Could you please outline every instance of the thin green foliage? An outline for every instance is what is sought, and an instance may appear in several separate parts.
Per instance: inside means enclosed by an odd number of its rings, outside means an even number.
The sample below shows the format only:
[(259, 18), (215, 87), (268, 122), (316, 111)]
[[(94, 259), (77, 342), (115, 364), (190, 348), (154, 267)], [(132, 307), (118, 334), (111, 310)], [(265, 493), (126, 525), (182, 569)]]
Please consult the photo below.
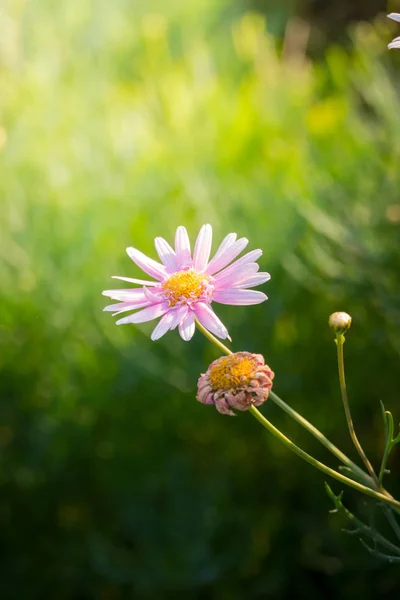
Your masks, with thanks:
[[(262, 16), (251, 14), (225, 21), (225, 5), (210, 2), (150, 4), (123, 0), (93, 2), (13, 1), (4, 1), (0, 15), (0, 356), (1, 402), (0, 523), (4, 552), (2, 586), (17, 598), (164, 598), (169, 592), (175, 597), (295, 597), (300, 588), (311, 597), (320, 597), (313, 574), (329, 580), (329, 590), (338, 598), (350, 573), (329, 558), (339, 553), (321, 510), (321, 495), (308, 493), (320, 480), (254, 431), (254, 423), (228, 424), (193, 401), (196, 379), (214, 356), (198, 337), (189, 347), (172, 334), (156, 344), (149, 341), (150, 326), (119, 328), (103, 312), (102, 288), (114, 286), (110, 275), (139, 275), (123, 251), (131, 244), (154, 257), (153, 240), (158, 234), (170, 240), (178, 224), (185, 224), (193, 237), (201, 224), (211, 221), (218, 241), (231, 230), (249, 238), (252, 247), (264, 249), (260, 268), (272, 273), (268, 303), (259, 307), (219, 308), (220, 317), (229, 324), (236, 347), (264, 353), (276, 374), (276, 390), (335, 441), (339, 440), (343, 416), (333, 407), (337, 397), (335, 371), (326, 335), (326, 316), (342, 302), (354, 314), (359, 333), (347, 358), (355, 419), (370, 456), (380, 456), (381, 432), (362, 416), (372, 414), (378, 395), (395, 407), (400, 335), (398, 297), (400, 292), (398, 243), (400, 130), (397, 76), (391, 77), (386, 64), (385, 32), (366, 25), (355, 32), (354, 50), (329, 49), (323, 62), (313, 65), (303, 53), (282, 54), (282, 42), (272, 37)], [(378, 597), (368, 570), (352, 572), (352, 583), (366, 599)], [(391, 581), (384, 573), (379, 584), (390, 590)], [(354, 547), (349, 545), (347, 560), (351, 564)], [(301, 436), (288, 425), (288, 435)]]
[(400, 441), (400, 430), (396, 437), (394, 437), (394, 424), (393, 417), (390, 411), (386, 411), (383, 402), (380, 402), (382, 415), (384, 426), (385, 442), (385, 446), (380, 470), (379, 475), (379, 482), (381, 486), (383, 482), (383, 478), (385, 474), (389, 474), (390, 472), (386, 467), (390, 454), (393, 449)]

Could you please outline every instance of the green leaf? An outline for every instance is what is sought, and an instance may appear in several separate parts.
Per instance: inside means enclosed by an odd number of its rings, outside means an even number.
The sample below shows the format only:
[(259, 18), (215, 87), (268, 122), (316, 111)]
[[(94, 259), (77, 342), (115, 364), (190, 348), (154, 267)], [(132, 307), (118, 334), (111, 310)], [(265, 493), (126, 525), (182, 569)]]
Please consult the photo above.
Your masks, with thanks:
[(400, 423), (399, 425), (399, 432), (397, 436), (392, 440), (392, 444), (394, 445), (400, 442)]
[(388, 437), (388, 426), (387, 422), (386, 411), (384, 405), (382, 401), (380, 401), (381, 410), (384, 427), (385, 440), (387, 443)]
[(394, 425), (393, 417), (390, 411), (385, 411), (386, 419), (387, 417), (388, 435), (388, 439), (390, 443), (393, 441)]
[(336, 496), (327, 482), (325, 482), (325, 489), (328, 495), (332, 500), (337, 508), (339, 508), (341, 504), (341, 500), (343, 496), (343, 492), (342, 490), (338, 496)]
[(384, 430), (386, 445), (388, 445), (393, 442), (394, 424), (393, 417), (390, 411), (386, 410), (382, 401), (380, 401), (382, 416), (384, 424)]
[(360, 537), (360, 541), (363, 546), (367, 549), (369, 553), (379, 559), (388, 561), (390, 563), (400, 563), (400, 556), (395, 556), (387, 554), (381, 552), (375, 547), (371, 547), (361, 538)]
[[(335, 507), (330, 513), (338, 513), (348, 520), (353, 525), (353, 529), (344, 529), (342, 530), (350, 535), (360, 535), (369, 538), (373, 541), (374, 549), (366, 545), (363, 540), (363, 543), (371, 553), (376, 552), (378, 557), (395, 562), (400, 561), (400, 548), (387, 539), (376, 530), (374, 526), (368, 525), (361, 521), (344, 506), (341, 500), (343, 495), (342, 491), (339, 496), (336, 496), (328, 484), (325, 481), (325, 490), (333, 502)], [(376, 549), (379, 547), (385, 549), (394, 554), (386, 555)]]

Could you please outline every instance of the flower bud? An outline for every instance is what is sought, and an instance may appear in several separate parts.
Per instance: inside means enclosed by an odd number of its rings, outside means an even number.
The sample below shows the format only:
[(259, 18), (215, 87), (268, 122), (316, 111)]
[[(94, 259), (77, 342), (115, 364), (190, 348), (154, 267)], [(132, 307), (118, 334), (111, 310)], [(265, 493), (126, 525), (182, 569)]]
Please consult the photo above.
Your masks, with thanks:
[(352, 323), (352, 319), (350, 315), (344, 312), (336, 312), (331, 314), (329, 318), (329, 325), (334, 332), (338, 335), (342, 335), (348, 331)]
[(254, 354), (247, 352), (238, 352), (228, 356), (224, 356), (212, 362), (206, 373), (201, 375), (198, 381), (198, 387), (197, 400), (205, 404), (214, 404), (220, 413), (234, 416), (232, 409), (242, 411), (248, 410), (252, 405), (259, 406), (265, 402), (268, 397), (274, 375), (273, 371), (265, 364), (263, 356), (259, 354)]

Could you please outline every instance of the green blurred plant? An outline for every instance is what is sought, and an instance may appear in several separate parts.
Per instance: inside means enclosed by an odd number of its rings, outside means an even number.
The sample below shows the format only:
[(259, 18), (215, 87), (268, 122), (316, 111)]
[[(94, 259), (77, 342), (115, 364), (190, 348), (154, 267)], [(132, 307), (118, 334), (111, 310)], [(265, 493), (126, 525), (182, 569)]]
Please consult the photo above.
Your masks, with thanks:
[[(389, 573), (374, 574), (350, 546), (347, 553), (348, 571), (337, 558), (335, 522), (328, 524), (319, 510), (320, 500), (305, 491), (316, 482), (312, 469), (300, 471), (275, 443), (246, 434), (247, 423), (234, 431), (186, 399), (194, 376), (213, 354), (197, 340), (192, 348), (167, 340), (151, 346), (144, 328), (123, 332), (101, 317), (102, 302), (97, 292), (110, 273), (125, 270), (120, 243), (139, 245), (147, 253), (156, 232), (170, 236), (180, 222), (193, 231), (210, 219), (218, 236), (227, 228), (248, 236), (265, 251), (263, 267), (275, 273), (269, 302), (265, 309), (222, 311), (222, 319), (233, 323), (233, 336), (240, 330), (244, 348), (266, 347), (277, 370), (281, 393), (334, 440), (341, 427), (340, 416), (329, 409), (337, 395), (325, 339), (314, 331), (339, 302), (350, 307), (365, 335), (353, 340), (347, 363), (352, 373), (353, 411), (368, 454), (377, 456), (385, 443), (379, 430), (364, 419), (376, 402), (371, 389), (365, 389), (365, 372), (380, 371), (380, 395), (390, 407), (397, 402), (396, 376), (400, 351), (399, 286), (399, 191), (400, 131), (397, 74), (386, 58), (387, 28), (365, 24), (353, 31), (354, 49), (329, 48), (322, 62), (313, 64), (296, 44), (296, 26), (282, 55), (281, 42), (268, 32), (269, 24), (256, 13), (227, 19), (225, 2), (131, 2), (127, 0), (56, 3), (51, 0), (4, 0), (0, 13), (0, 360), (1, 402), (0, 513), (4, 596), (20, 598), (135, 597), (162, 598), (168, 589), (189, 597), (297, 596), (300, 588), (312, 598), (321, 596), (314, 574), (342, 599), (347, 585), (369, 599), (396, 587)], [(290, 437), (297, 435), (284, 411), (280, 418)]]
[[(360, 540), (369, 552), (376, 557), (387, 561), (390, 563), (395, 563), (400, 562), (400, 548), (388, 540), (373, 527), (367, 525), (354, 516), (342, 503), (343, 491), (337, 497), (326, 482), (325, 487), (327, 493), (336, 507), (330, 512), (339, 514), (351, 522), (354, 528), (351, 530), (344, 530), (351, 535), (361, 535)], [(398, 539), (399, 527), (390, 509), (387, 509), (390, 521), (394, 525), (393, 528), (397, 533)], [(364, 538), (370, 538), (374, 544), (372, 548), (364, 541)], [(379, 548), (384, 549), (386, 553), (382, 552)], [(393, 554), (387, 554), (388, 551)], [(383, 509), (386, 511), (386, 507)]]
[[(379, 477), (376, 474), (360, 443), (356, 434), (351, 414), (348, 398), (345, 376), (343, 347), (345, 340), (345, 334), (350, 327), (352, 319), (347, 313), (333, 313), (328, 321), (335, 334), (335, 341), (337, 348), (337, 358), (340, 388), (347, 422), (351, 439), (367, 470), (370, 475), (374, 489), (390, 496), (383, 486), (383, 475), (391, 472), (385, 469), (390, 454), (395, 445), (400, 442), (400, 433), (394, 438), (394, 427), (393, 416), (389, 411), (385, 411), (382, 401), (381, 407), (384, 426), (385, 442)], [(328, 495), (334, 502), (336, 511), (354, 522), (357, 527), (350, 533), (359, 533), (372, 537), (375, 546), (371, 548), (363, 542), (367, 549), (376, 556), (382, 559), (386, 559), (390, 562), (400, 562), (400, 549), (377, 532), (375, 528), (366, 526), (347, 510), (341, 501), (343, 493), (336, 497), (327, 484), (326, 487)], [(395, 534), (399, 537), (400, 527), (396, 519), (396, 513), (400, 514), (399, 508), (394, 505), (388, 506), (382, 502), (378, 504), (384, 511)], [(382, 545), (386, 550), (390, 550), (398, 556), (397, 561), (395, 556), (383, 553), (377, 548)]]
[[(329, 324), (335, 334), (335, 341), (337, 348), (337, 354), (340, 388), (347, 422), (351, 439), (368, 472), (364, 472), (339, 450), (318, 430), (297, 413), (288, 409), (284, 402), (271, 390), (268, 396), (288, 413), (292, 418), (315, 436), (328, 450), (341, 459), (345, 466), (336, 471), (317, 460), (293, 442), (276, 427), (253, 405), (248, 408), (249, 412), (275, 437), (288, 448), (304, 460), (320, 471), (368, 496), (380, 501), (378, 505), (384, 511), (395, 533), (399, 538), (400, 528), (395, 516), (400, 514), (400, 504), (382, 485), (383, 476), (389, 455), (393, 447), (400, 442), (400, 433), (393, 439), (393, 417), (389, 411), (385, 411), (382, 404), (386, 443), (383, 455), (380, 473), (378, 478), (359, 441), (355, 431), (348, 400), (345, 380), (343, 347), (345, 340), (345, 334), (350, 327), (352, 319), (347, 313), (339, 312), (330, 315)], [(374, 542), (374, 547), (370, 548), (362, 539), (363, 543), (368, 550), (378, 558), (387, 560), (391, 563), (400, 561), (400, 548), (385, 538), (373, 527), (368, 527), (359, 520), (345, 507), (341, 501), (343, 493), (338, 496), (334, 495), (330, 487), (326, 483), (326, 491), (335, 504), (335, 511), (351, 520), (357, 527), (350, 533), (357, 533), (371, 537)], [(226, 355), (231, 355), (232, 351), (200, 324), (196, 318), (196, 325), (201, 332)], [(381, 546), (393, 554), (385, 554), (379, 550)], [(361, 475), (364, 484), (357, 482)], [(343, 475), (343, 470), (349, 474), (350, 478)]]
[(390, 471), (386, 469), (387, 462), (390, 454), (396, 444), (400, 443), (400, 429), (397, 436), (393, 438), (394, 432), (394, 424), (393, 417), (390, 411), (386, 411), (384, 406), (381, 401), (382, 419), (383, 417), (385, 440), (385, 446), (381, 465), (379, 475), (379, 485), (382, 486), (383, 482), (383, 478), (385, 474), (390, 474)]

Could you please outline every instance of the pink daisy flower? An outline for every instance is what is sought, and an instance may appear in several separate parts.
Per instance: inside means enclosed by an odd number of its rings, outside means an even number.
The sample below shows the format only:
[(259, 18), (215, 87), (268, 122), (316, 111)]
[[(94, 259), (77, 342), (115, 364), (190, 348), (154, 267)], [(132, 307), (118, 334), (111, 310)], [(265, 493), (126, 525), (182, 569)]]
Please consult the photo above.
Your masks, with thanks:
[(127, 248), (127, 254), (152, 280), (144, 280), (115, 276), (115, 278), (142, 286), (131, 289), (106, 290), (102, 294), (120, 302), (107, 306), (104, 310), (118, 315), (125, 312), (136, 310), (133, 314), (119, 319), (117, 324), (146, 322), (161, 317), (151, 336), (152, 341), (159, 339), (169, 330), (173, 330), (178, 326), (180, 335), (184, 341), (189, 341), (195, 332), (195, 317), (209, 331), (222, 339), (229, 338), (227, 329), (211, 308), (212, 302), (233, 305), (252, 305), (266, 301), (267, 297), (263, 292), (247, 289), (264, 283), (270, 279), (269, 273), (258, 273), (259, 266), (256, 262), (262, 254), (262, 250), (252, 250), (230, 265), (247, 245), (249, 241), (245, 238), (238, 239), (235, 233), (228, 234), (222, 242), (211, 260), (212, 228), (208, 223), (202, 227), (196, 240), (192, 257), (189, 238), (185, 227), (181, 226), (176, 230), (174, 250), (162, 237), (155, 238), (155, 247), (162, 264), (148, 257), (134, 247)]
[[(388, 48), (391, 49), (395, 49), (400, 48), (400, 37), (396, 37), (396, 38), (392, 40), (392, 42), (388, 44)], [(398, 22), (400, 22), (400, 13), (390, 13), (388, 16), (387, 14), (388, 18), (389, 18)]]

